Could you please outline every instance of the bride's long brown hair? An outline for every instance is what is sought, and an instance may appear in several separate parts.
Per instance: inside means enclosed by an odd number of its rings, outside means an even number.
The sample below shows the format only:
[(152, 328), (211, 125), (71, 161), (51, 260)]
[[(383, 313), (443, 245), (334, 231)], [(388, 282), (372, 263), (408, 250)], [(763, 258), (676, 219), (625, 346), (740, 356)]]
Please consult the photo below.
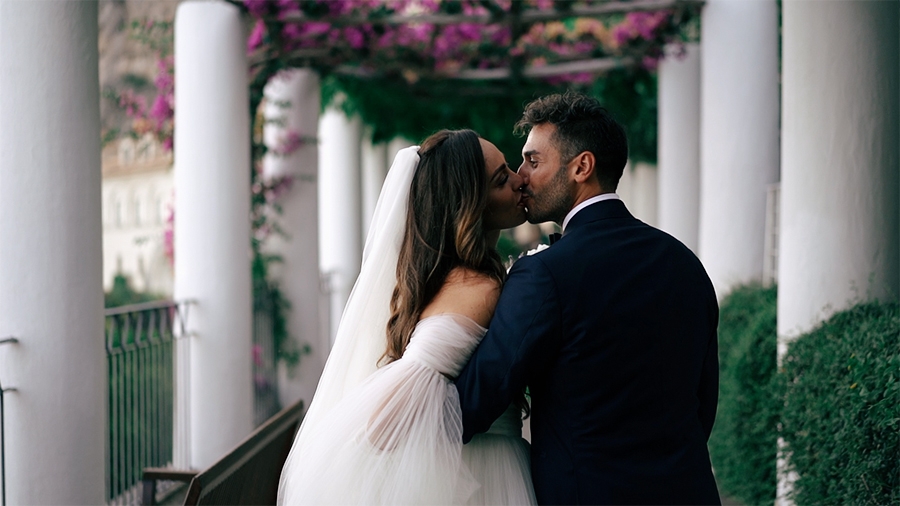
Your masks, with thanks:
[(488, 188), (484, 156), (477, 133), (471, 130), (442, 130), (428, 137), (419, 148), (419, 160), (411, 185), (405, 231), (397, 266), (397, 282), (390, 304), (391, 315), (387, 327), (387, 347), (380, 363), (388, 363), (398, 359), (402, 356), (423, 310), (437, 294), (452, 269), (461, 266), (480, 272), (502, 282), (506, 273), (499, 256), (493, 246), (486, 243), (482, 220), (482, 214), (487, 204)]

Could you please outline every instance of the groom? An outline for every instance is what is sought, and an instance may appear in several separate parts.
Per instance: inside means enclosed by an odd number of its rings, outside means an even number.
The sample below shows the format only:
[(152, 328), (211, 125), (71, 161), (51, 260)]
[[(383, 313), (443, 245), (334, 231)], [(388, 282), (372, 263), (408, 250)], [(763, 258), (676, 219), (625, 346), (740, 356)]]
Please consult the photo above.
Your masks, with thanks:
[(594, 99), (576, 93), (546, 96), (527, 105), (517, 128), (528, 133), (519, 174), (523, 177), (528, 219), (532, 224), (551, 220), (562, 226), (563, 236), (549, 249), (518, 260), (511, 270), (486, 336), (457, 380), (463, 416), (465, 443), (488, 427), (527, 386), (532, 400), (532, 476), (539, 504), (719, 504), (706, 444), (715, 419), (718, 385), (717, 342), (718, 308), (714, 290), (701, 263), (689, 249), (672, 237), (633, 218), (615, 192), (626, 162), (627, 144), (624, 131)]

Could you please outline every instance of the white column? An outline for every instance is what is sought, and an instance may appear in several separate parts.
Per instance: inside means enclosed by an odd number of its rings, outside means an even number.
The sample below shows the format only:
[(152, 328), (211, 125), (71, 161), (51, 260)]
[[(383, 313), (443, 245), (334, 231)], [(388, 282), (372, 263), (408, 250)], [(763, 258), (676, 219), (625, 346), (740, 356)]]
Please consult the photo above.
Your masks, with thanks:
[(681, 56), (676, 55), (673, 48), (667, 48), (667, 56), (660, 64), (658, 78), (658, 221), (660, 228), (677, 238), (696, 253), (698, 244), (700, 185), (700, 49), (698, 43), (686, 44), (686, 53)]
[(195, 468), (205, 468), (228, 451), (253, 429), (253, 398), (251, 372), (251, 334), (250, 223), (250, 165), (247, 72), (243, 26), (239, 9), (223, 2), (184, 2), (177, 9), (175, 34), (176, 80), (175, 183), (175, 297), (179, 300), (194, 300), (188, 319), (191, 343), (190, 380), (190, 422), (191, 460)]
[(652, 164), (644, 162), (638, 162), (634, 164), (633, 179), (634, 186), (632, 191), (633, 207), (633, 214), (642, 221), (652, 226), (658, 225), (658, 171), (656, 166)]
[(719, 298), (723, 297), (737, 284), (761, 280), (763, 266), (766, 190), (768, 184), (779, 181), (778, 23), (776, 1), (709, 0), (703, 9), (701, 38), (702, 44), (701, 61), (700, 224), (698, 240), (699, 256), (709, 273)]
[(897, 2), (855, 1), (810, 2), (790, 1), (784, 3), (783, 76), (783, 137), (778, 315), (779, 350), (783, 352), (787, 341), (809, 330), (831, 314), (862, 300), (897, 297), (900, 292), (900, 255), (898, 209), (900, 198), (900, 171), (898, 145), (900, 117), (900, 64), (897, 47), (900, 15)]
[(643, 162), (628, 161), (619, 182), (616, 192), (625, 204), (629, 211), (638, 219), (653, 226), (657, 224), (657, 171), (656, 166)]
[(0, 344), (0, 384), (18, 389), (5, 395), (6, 504), (101, 504), (105, 502), (106, 403), (108, 383), (103, 336), (102, 248), (99, 95), (97, 41), (99, 16), (95, 2), (33, 2), (0, 0), (0, 247), (0, 338), (16, 337), (19, 344)]
[(341, 111), (334, 107), (329, 107), (321, 117), (319, 126), (320, 138), (319, 183), (319, 247), (320, 269), (327, 278), (330, 292), (330, 308), (329, 337), (333, 340), (346, 302), (360, 269), (362, 249), (360, 158), (360, 148), (362, 140), (362, 127), (359, 117), (349, 118)]
[(283, 212), (277, 221), (288, 237), (271, 236), (267, 247), (271, 252), (282, 256), (283, 262), (272, 264), (272, 273), (279, 282), (284, 293), (291, 305), (287, 317), (289, 335), (299, 345), (308, 344), (312, 350), (309, 355), (302, 356), (300, 365), (294, 369), (289, 369), (279, 362), (279, 394), (281, 405), (286, 406), (302, 398), (308, 405), (312, 398), (330, 348), (327, 338), (323, 341), (319, 323), (320, 287), (318, 239), (318, 146), (317, 141), (320, 104), (320, 80), (317, 72), (307, 69), (294, 69), (279, 74), (269, 81), (265, 90), (266, 101), (265, 114), (267, 119), (282, 119), (280, 123), (267, 122), (263, 133), (269, 147), (281, 145), (292, 134), (305, 139), (297, 150), (286, 155), (267, 155), (263, 162), (264, 174), (266, 178), (289, 177), (292, 181), (289, 191), (280, 200)]
[(634, 202), (632, 197), (634, 186), (634, 172), (633, 163), (629, 160), (624, 168), (622, 177), (620, 179), (617, 187), (616, 192), (631, 213), (634, 214), (635, 210)]
[(362, 200), (363, 240), (368, 232), (371, 221), (383, 183), (392, 160), (388, 160), (388, 143), (371, 143), (371, 135), (367, 133), (363, 142), (361, 155), (362, 177)]
[(401, 150), (411, 146), (416, 145), (416, 142), (403, 137), (396, 137), (388, 143), (387, 151), (388, 169), (392, 163), (397, 153)]

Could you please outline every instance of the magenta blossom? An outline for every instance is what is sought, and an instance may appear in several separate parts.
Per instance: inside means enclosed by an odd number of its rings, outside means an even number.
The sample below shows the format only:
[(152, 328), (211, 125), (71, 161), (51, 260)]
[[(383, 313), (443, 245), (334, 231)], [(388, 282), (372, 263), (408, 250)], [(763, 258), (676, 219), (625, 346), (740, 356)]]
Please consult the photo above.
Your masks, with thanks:
[(172, 117), (173, 111), (166, 96), (160, 93), (155, 99), (151, 108), (149, 115), (156, 121), (158, 125)]
[(266, 27), (265, 23), (262, 19), (258, 19), (247, 41), (247, 52), (251, 53), (263, 43)]
[(244, 4), (252, 15), (256, 17), (262, 17), (268, 12), (269, 2), (268, 0), (244, 0)]

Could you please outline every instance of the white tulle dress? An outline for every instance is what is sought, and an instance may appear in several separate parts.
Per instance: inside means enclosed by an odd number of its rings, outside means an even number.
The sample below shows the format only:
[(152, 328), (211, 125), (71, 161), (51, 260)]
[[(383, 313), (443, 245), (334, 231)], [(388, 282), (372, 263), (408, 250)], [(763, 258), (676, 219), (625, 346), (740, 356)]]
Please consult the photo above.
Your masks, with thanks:
[(461, 445), (462, 425), (457, 391), (451, 379), (457, 375), (485, 333), (485, 329), (463, 315), (439, 314), (419, 321), (403, 358), (379, 369), (341, 399), (294, 447), (282, 473), (278, 504), (402, 505), (414, 504), (535, 504), (530, 474), (528, 443), (521, 438), (521, 418), (517, 409), (510, 408), (486, 434), (477, 435), (468, 445)]

